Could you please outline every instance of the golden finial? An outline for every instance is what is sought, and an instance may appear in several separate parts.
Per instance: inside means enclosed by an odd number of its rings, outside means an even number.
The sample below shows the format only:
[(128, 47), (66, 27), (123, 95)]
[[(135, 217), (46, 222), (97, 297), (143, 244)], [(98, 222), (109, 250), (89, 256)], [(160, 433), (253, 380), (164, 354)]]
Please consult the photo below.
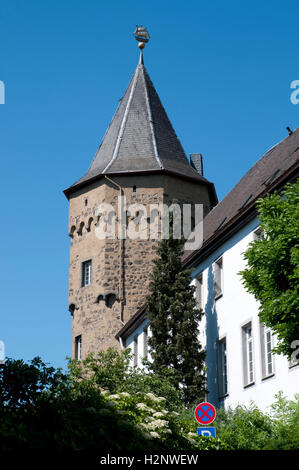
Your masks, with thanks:
[(134, 34), (136, 40), (139, 41), (138, 46), (141, 50), (144, 49), (145, 45), (145, 43), (149, 42), (150, 36), (146, 28), (144, 28), (141, 26), (136, 25), (136, 28), (133, 34)]

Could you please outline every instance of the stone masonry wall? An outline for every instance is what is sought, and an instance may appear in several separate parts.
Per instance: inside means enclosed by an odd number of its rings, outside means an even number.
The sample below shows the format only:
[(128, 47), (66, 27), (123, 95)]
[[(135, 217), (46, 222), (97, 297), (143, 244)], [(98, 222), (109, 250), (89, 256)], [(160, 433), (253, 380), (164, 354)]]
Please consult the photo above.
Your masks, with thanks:
[[(88, 353), (106, 349), (111, 346), (117, 348), (121, 347), (114, 336), (143, 304), (146, 296), (157, 240), (145, 239), (126, 240), (112, 239), (99, 240), (96, 235), (96, 223), (100, 223), (96, 208), (103, 203), (114, 205), (117, 216), (117, 199), (120, 194), (118, 186), (105, 178), (74, 192), (70, 198), (70, 209), (69, 232), (71, 241), (69, 279), (69, 303), (73, 313), (73, 357), (74, 355), (75, 336), (82, 335), (82, 356), (85, 357)], [(183, 203), (190, 202), (204, 203), (206, 211), (210, 210), (210, 202), (206, 186), (164, 175), (132, 176), (110, 176), (113, 181), (122, 187), (122, 194), (127, 198), (127, 204), (142, 204), (148, 207), (152, 204), (164, 202), (168, 203), (174, 198)], [(90, 285), (82, 288), (82, 262), (92, 260), (92, 276)], [(134, 222), (134, 217), (127, 220)], [(109, 294), (108, 301), (104, 298)]]

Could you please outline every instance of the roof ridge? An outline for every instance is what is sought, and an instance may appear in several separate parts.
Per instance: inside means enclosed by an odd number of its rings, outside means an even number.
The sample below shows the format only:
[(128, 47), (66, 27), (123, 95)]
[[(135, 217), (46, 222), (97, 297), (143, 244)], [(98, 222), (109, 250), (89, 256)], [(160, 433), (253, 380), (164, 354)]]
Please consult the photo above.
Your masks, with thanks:
[[(153, 123), (152, 114), (150, 104), (149, 95), (146, 82), (145, 73), (142, 74), (144, 84), (145, 94), (146, 104), (149, 121), (152, 139), (154, 151), (154, 155), (161, 169), (165, 169), (159, 157), (157, 148), (157, 144), (154, 126)], [(145, 72), (145, 68), (142, 60), (141, 65), (143, 72)]]
[(128, 116), (130, 107), (133, 97), (136, 86), (138, 74), (140, 69), (140, 65), (138, 63), (138, 66), (135, 71), (133, 78), (133, 81), (128, 100), (125, 110), (124, 114), (119, 131), (115, 144), (114, 151), (112, 157), (112, 158), (105, 168), (103, 169), (102, 173), (105, 173), (110, 167), (115, 160), (117, 156), (124, 131)]
[(221, 205), (228, 195), (238, 187), (249, 174), (254, 172), (256, 168), (257, 168), (262, 164), (264, 164), (266, 158), (268, 158), (270, 154), (271, 153), (279, 146), (283, 144), (287, 139), (289, 140), (291, 136), (291, 135), (296, 134), (297, 130), (299, 131), (299, 127), (297, 127), (293, 132), (292, 134), (287, 136), (281, 140), (277, 142), (264, 153), (241, 177), (234, 185), (225, 195), (217, 205), (211, 210), (207, 216), (213, 212), (217, 207)]
[[(248, 213), (255, 214), (256, 203), (257, 199), (269, 193), (282, 186), (286, 177), (291, 180), (290, 174), (294, 178), (299, 167), (299, 156), (295, 155), (299, 149), (299, 127), (297, 127), (290, 136), (284, 138), (273, 146), (261, 157), (255, 162), (252, 166), (223, 198), (204, 218), (203, 239), (204, 243), (202, 247), (192, 252), (185, 250), (183, 257), (186, 260), (192, 259), (205, 250), (209, 243), (218, 238), (224, 231), (229, 230), (232, 225), (242, 220), (246, 222)], [(270, 180), (266, 186), (264, 182)], [(227, 219), (222, 223), (224, 216)]]

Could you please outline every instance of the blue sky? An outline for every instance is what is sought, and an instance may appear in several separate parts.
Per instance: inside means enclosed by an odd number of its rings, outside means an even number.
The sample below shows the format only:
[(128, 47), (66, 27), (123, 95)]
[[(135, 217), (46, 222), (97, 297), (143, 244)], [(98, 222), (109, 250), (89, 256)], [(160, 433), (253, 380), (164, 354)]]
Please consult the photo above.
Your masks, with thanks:
[(132, 33), (137, 23), (147, 26), (152, 39), (145, 51), (145, 64), (187, 154), (203, 152), (205, 176), (215, 183), (220, 200), (265, 151), (287, 135), (285, 127), (297, 128), (299, 121), (299, 106), (290, 103), (290, 83), (299, 78), (298, 1), (193, 1), (158, 1), (42, 0), (2, 0), (0, 6), (0, 78), (5, 84), (5, 104), (0, 106), (1, 206), (1, 268), (0, 339), (5, 342), (7, 356), (27, 360), (37, 355), (57, 366), (65, 367), (65, 357), (71, 353), (71, 317), (67, 310), (68, 266), (69, 257), (68, 218), (68, 203), (62, 191), (85, 173), (101, 140), (138, 61), (138, 48)]

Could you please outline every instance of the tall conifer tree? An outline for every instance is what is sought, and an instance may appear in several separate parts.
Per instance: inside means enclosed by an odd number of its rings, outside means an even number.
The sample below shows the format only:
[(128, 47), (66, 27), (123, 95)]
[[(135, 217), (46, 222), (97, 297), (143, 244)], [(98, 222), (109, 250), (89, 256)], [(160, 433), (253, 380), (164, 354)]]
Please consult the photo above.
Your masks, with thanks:
[(163, 375), (172, 371), (176, 386), (182, 390), (182, 398), (188, 406), (203, 398), (205, 389), (204, 354), (198, 339), (198, 323), (204, 313), (197, 309), (194, 293), (195, 287), (190, 285), (190, 270), (183, 268), (181, 258), (184, 243), (184, 239), (174, 239), (171, 231), (169, 239), (160, 241), (157, 250), (158, 257), (154, 261), (154, 267), (152, 273), (150, 287), (150, 294), (147, 298), (147, 310), (152, 335), (149, 339), (149, 344), (153, 361), (151, 367), (154, 372)]

